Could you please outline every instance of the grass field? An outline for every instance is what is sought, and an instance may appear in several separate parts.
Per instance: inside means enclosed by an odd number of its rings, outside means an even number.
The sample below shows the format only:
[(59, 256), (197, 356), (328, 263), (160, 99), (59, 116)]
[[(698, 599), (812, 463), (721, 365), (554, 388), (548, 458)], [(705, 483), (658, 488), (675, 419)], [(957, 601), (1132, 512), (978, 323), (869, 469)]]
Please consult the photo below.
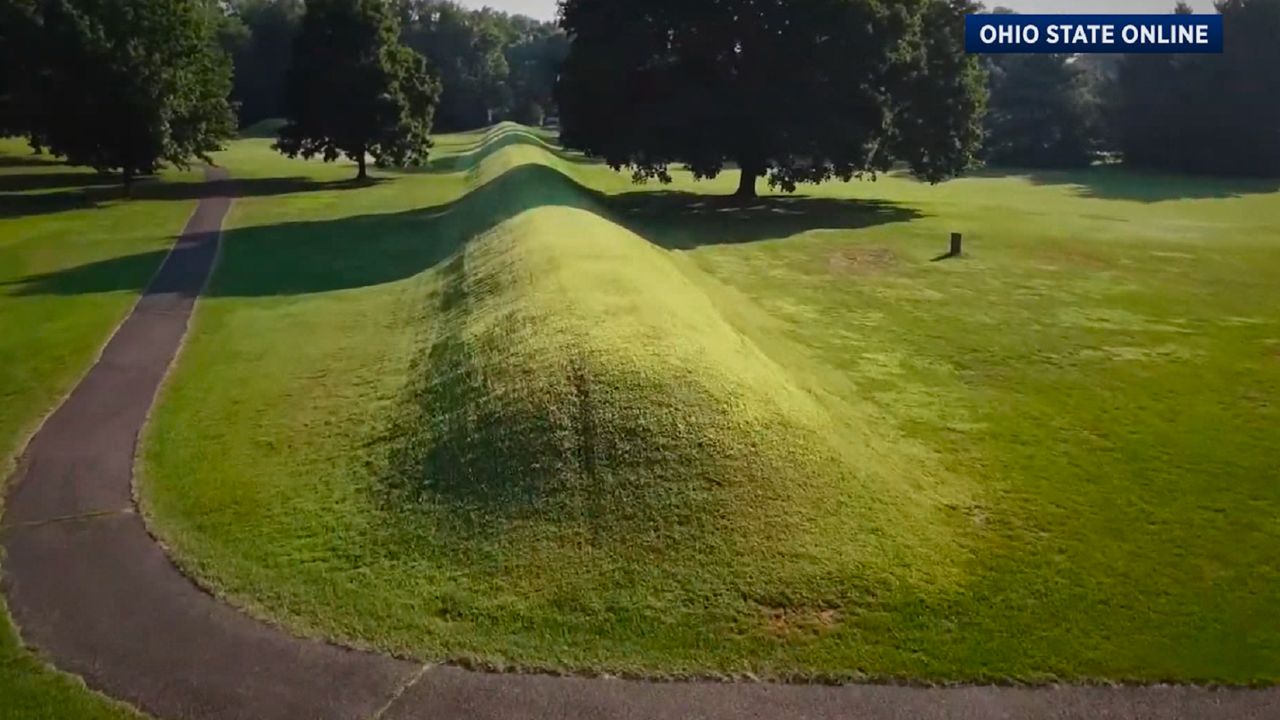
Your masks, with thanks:
[[(222, 161), (257, 184), (288, 177), (297, 189), (237, 203), (217, 277), (146, 440), (143, 494), (150, 521), (193, 575), (245, 607), (304, 632), (412, 656), (477, 664), (660, 674), (749, 674), (778, 677), (1273, 682), (1280, 678), (1280, 568), (1276, 447), (1280, 421), (1280, 195), (1265, 184), (1134, 175), (1106, 167), (1085, 173), (977, 177), (932, 187), (894, 176), (736, 207), (718, 199), (735, 180), (644, 187), (548, 145), (545, 139), (511, 129), (441, 138), (432, 167), (359, 189), (341, 183), (351, 170), (279, 160), (262, 141), (239, 142)], [(966, 232), (968, 256), (934, 263), (951, 230)]]
[[(353, 187), (350, 168), (282, 160), (261, 140), (242, 140), (220, 158), (243, 182), (215, 278), (145, 439), (142, 496), (150, 522), (193, 576), (253, 612), (307, 633), (413, 656), (478, 664), (667, 675), (710, 674), (835, 678), (1191, 680), (1266, 684), (1280, 679), (1280, 630), (1271, 619), (1280, 598), (1280, 490), (1274, 458), (1280, 421), (1280, 194), (1268, 184), (1134, 175), (1106, 167), (1082, 173), (980, 176), (933, 187), (895, 176), (736, 206), (722, 200), (736, 180), (643, 187), (508, 126), (489, 133), (440, 137), (431, 168)], [(68, 304), (137, 293), (145, 281), (117, 270), (158, 264), (161, 242), (21, 272), (20, 292), (0, 296)], [(935, 263), (951, 230), (966, 233), (967, 257)], [(33, 228), (73, 214), (63, 211), (18, 217)], [(48, 409), (32, 403), (22, 428)]]
[[(190, 173), (168, 173), (162, 181), (139, 188), (138, 199), (122, 203), (113, 180), (32, 155), (23, 142), (0, 139), (0, 477), (7, 481), (26, 439), (87, 369), (117, 324), (122, 320), (194, 206)], [(0, 600), (0, 718), (51, 719), (129, 718), (138, 715), (85, 689), (79, 681), (51, 671), (22, 647)]]

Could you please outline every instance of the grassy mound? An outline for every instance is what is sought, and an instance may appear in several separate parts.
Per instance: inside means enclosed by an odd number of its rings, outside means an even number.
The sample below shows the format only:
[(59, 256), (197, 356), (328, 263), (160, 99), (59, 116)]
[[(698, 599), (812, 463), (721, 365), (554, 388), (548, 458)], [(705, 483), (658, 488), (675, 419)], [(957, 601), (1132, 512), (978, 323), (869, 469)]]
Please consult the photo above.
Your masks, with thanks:
[[(484, 586), (500, 579), (507, 593), (551, 596), (542, 612), (574, 617), (586, 601), (615, 609), (675, 597), (690, 606), (714, 597), (739, 607), (752, 626), (777, 613), (814, 617), (871, 600), (887, 587), (945, 585), (957, 576), (966, 498), (961, 483), (914, 453), (911, 445), (877, 430), (866, 409), (835, 398), (804, 372), (803, 353), (748, 319), (760, 313), (744, 297), (719, 287), (688, 261), (614, 222), (607, 197), (578, 184), (574, 162), (507, 131), (505, 147), (480, 154), (466, 172), (472, 190), (453, 210), (465, 218), (475, 202), (503, 221), (478, 233), (433, 271), (417, 351), (390, 430), (376, 445), (391, 450), (381, 469), (382, 511), (398, 517), (396, 546), (417, 547)], [(467, 608), (492, 589), (475, 589), (445, 602)]]
[[(430, 167), (359, 187), (322, 181), (349, 176), (351, 169), (280, 159), (264, 141), (240, 140), (219, 160), (259, 191), (237, 201), (218, 269), (145, 438), (141, 494), (149, 522), (186, 570), (217, 593), (292, 630), (425, 659), (505, 666), (659, 674), (749, 673), (778, 677), (1275, 682), (1280, 639), (1267, 621), (1280, 601), (1274, 469), (1280, 333), (1276, 254), (1280, 196), (1262, 186), (1183, 182), (1151, 197), (1149, 177), (1092, 173), (973, 178), (931, 187), (898, 176), (739, 205), (722, 201), (734, 178), (699, 184), (680, 171), (671, 187), (640, 187), (519, 127), (438, 138)], [(969, 242), (964, 260), (930, 263), (957, 229)]]
[[(608, 554), (651, 559), (674, 552), (723, 552), (726, 561), (744, 551), (787, 559), (793, 572), (829, 572), (884, 562), (901, 552), (937, 498), (887, 470), (883, 458), (894, 449), (863, 430), (849, 434), (851, 417), (837, 417), (719, 312), (710, 297), (665, 252), (599, 215), (574, 207), (539, 207), (508, 220), (464, 247), (444, 268), (433, 326), (410, 393), (410, 407), (390, 437), (398, 448), (390, 477), (396, 496), (432, 510), (451, 536), (492, 542), (494, 534), (515, 532), (517, 541), (570, 546), (583, 541)], [(948, 545), (945, 521), (916, 539), (937, 553)], [(547, 193), (545, 182), (530, 192)]]

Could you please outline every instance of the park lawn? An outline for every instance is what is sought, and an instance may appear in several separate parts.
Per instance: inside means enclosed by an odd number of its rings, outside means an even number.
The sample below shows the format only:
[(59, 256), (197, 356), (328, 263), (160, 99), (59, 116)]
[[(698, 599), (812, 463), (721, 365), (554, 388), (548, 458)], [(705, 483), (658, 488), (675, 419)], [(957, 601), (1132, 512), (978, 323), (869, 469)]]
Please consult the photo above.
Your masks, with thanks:
[[(718, 675), (837, 679), (1194, 681), (1265, 685), (1279, 680), (1280, 496), (1275, 459), (1280, 428), (1280, 197), (1268, 183), (1138, 175), (1107, 167), (1077, 173), (991, 174), (930, 187), (896, 175), (738, 206), (722, 200), (737, 178), (642, 187), (509, 125), (488, 132), (442, 137), (427, 171), (389, 174), (366, 188), (344, 182), (353, 169), (278, 159), (263, 140), (238, 142), (220, 160), (259, 187), (233, 209), (219, 267), (144, 440), (143, 505), (152, 526), (191, 575), (240, 606), (303, 633), (421, 658), (479, 665), (673, 676)], [(952, 230), (966, 233), (966, 257), (935, 262)]]
[[(116, 182), (83, 168), (71, 168), (44, 157), (33, 156), (23, 141), (0, 139), (0, 478), (10, 479), (17, 458), (30, 435), (87, 370), (106, 341), (130, 309), (194, 207), (194, 172), (167, 172), (162, 181), (139, 187), (136, 199), (122, 203)], [(0, 718), (138, 718), (135, 712), (86, 689), (81, 681), (51, 670), (23, 648), (0, 600)]]

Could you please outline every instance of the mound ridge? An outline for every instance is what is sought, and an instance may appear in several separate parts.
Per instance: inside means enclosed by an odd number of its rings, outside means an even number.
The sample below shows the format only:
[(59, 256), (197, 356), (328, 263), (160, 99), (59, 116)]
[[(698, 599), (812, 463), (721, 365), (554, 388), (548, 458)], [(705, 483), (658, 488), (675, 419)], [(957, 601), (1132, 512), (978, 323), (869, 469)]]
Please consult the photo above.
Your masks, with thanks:
[[(504, 512), (553, 511), (615, 521), (619, 514), (653, 520), (691, 506), (688, 494), (764, 472), (778, 472), (781, 458), (757, 448), (756, 432), (809, 434), (822, 423), (822, 409), (787, 381), (784, 373), (720, 318), (708, 299), (659, 251), (640, 238), (591, 213), (576, 208), (552, 207), (530, 210), (469, 245), (446, 269), (440, 315), (427, 362), (424, 407), (430, 415), (422, 487)], [(811, 450), (812, 440), (793, 437), (787, 460)]]
[[(467, 243), (438, 272), (430, 323), (397, 437), (390, 479), (400, 501), (434, 510), (437, 537), (549, 543), (590, 542), (622, 556), (676, 543), (698, 543), (689, 550), (729, 558), (744, 552), (772, 554), (821, 574), (891, 554), (917, 541), (889, 542), (938, 509), (935, 501), (878, 472), (892, 451), (864, 427), (853, 428), (728, 320), (689, 269), (672, 254), (613, 222), (589, 192), (563, 176), (563, 187), (551, 188), (544, 181), (505, 188), (508, 203), (527, 208)], [(528, 163), (558, 166), (563, 160), (532, 144), (516, 144), (492, 153), (470, 172), (479, 186)], [(556, 197), (554, 204), (539, 205), (532, 198)]]

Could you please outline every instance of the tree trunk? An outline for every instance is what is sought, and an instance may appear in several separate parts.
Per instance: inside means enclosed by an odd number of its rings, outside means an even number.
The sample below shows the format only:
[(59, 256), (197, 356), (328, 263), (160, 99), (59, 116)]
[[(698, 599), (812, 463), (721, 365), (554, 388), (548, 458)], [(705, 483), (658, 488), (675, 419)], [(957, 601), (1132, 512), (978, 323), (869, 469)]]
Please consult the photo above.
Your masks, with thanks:
[(122, 168), (123, 189), (124, 195), (127, 198), (132, 197), (132, 193), (135, 177), (135, 172), (133, 168), (127, 166)]
[(740, 179), (739, 186), (734, 196), (741, 199), (755, 199), (757, 196), (756, 185), (758, 179), (762, 173), (753, 165), (740, 163)]
[(358, 170), (357, 181), (364, 181), (368, 179), (366, 160), (366, 152), (362, 149), (358, 154), (357, 158)]

